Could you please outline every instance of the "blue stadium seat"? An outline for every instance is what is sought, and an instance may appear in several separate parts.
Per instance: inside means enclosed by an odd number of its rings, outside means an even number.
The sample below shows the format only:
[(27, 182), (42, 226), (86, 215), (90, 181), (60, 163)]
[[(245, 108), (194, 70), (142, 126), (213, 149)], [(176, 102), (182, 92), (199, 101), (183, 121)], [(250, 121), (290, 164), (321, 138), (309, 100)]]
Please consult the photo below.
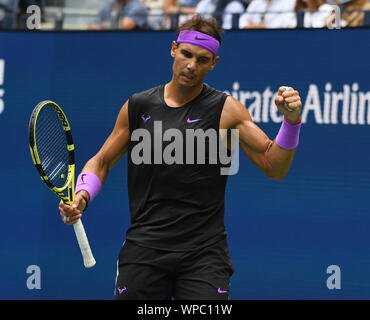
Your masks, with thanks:
[(2, 12), (2, 14), (0, 14), (0, 28), (12, 28), (15, 26), (16, 22), (16, 15), (18, 11), (18, 6), (19, 0), (0, 0), (0, 9)]
[(370, 26), (370, 11), (365, 11), (364, 17), (363, 26)]

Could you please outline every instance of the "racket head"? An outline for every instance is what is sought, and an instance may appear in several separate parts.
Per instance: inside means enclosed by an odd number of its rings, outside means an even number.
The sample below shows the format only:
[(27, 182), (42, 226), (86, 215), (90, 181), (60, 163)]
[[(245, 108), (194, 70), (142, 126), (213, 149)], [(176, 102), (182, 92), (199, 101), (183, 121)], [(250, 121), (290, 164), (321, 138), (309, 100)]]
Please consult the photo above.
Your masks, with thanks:
[[(70, 127), (66, 116), (61, 108), (54, 101), (46, 100), (37, 104), (31, 115), (29, 123), (29, 143), (32, 160), (41, 178), (49, 188), (61, 198), (64, 202), (69, 203), (73, 201), (74, 185), (74, 170), (75, 166), (74, 151), (74, 146)], [(68, 188), (68, 195), (64, 195), (64, 191)]]

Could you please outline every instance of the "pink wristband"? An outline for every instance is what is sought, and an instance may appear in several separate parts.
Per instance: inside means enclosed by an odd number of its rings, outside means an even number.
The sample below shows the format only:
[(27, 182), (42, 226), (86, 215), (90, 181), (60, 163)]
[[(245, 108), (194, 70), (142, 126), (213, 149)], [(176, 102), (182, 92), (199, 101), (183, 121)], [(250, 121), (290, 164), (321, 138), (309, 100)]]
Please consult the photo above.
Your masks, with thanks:
[(300, 129), (302, 124), (301, 122), (297, 124), (293, 125), (289, 123), (283, 117), (283, 122), (281, 126), (277, 136), (276, 137), (276, 144), (282, 148), (287, 150), (291, 150), (296, 148), (298, 146)]
[(102, 184), (100, 180), (94, 173), (88, 172), (81, 172), (77, 179), (76, 187), (75, 189), (75, 193), (76, 195), (79, 191), (84, 190), (89, 193), (89, 202), (91, 202), (99, 192), (102, 186)]

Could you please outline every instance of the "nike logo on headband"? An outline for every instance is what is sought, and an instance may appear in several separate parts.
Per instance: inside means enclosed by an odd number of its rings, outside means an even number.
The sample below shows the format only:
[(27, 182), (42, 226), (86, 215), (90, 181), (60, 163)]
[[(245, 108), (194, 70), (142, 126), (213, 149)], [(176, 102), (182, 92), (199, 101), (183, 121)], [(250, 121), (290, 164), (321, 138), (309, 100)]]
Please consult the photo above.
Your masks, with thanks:
[(176, 42), (179, 43), (186, 43), (198, 46), (205, 49), (209, 51), (215, 56), (217, 55), (217, 52), (220, 46), (220, 42), (218, 40), (211, 36), (207, 34), (198, 31), (192, 30), (182, 30), (179, 34)]
[(195, 36), (195, 40), (207, 40), (209, 39), (201, 38), (197, 37), (199, 36)]

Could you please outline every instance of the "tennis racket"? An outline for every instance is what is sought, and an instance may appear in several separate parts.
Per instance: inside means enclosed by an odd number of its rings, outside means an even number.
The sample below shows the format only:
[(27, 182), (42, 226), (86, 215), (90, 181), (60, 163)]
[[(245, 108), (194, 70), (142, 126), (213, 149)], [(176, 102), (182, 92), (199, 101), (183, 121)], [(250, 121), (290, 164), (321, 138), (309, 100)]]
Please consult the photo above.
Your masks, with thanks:
[[(70, 127), (66, 116), (60, 107), (55, 103), (51, 101), (41, 101), (34, 109), (31, 116), (29, 124), (29, 140), (30, 150), (33, 162), (41, 178), (50, 189), (65, 203), (70, 205), (74, 199), (74, 176), (75, 172), (74, 153), (74, 146)], [(73, 226), (83, 258), (85, 267), (89, 268), (95, 265), (96, 262), (92, 254), (91, 249), (81, 219), (79, 219)]]

